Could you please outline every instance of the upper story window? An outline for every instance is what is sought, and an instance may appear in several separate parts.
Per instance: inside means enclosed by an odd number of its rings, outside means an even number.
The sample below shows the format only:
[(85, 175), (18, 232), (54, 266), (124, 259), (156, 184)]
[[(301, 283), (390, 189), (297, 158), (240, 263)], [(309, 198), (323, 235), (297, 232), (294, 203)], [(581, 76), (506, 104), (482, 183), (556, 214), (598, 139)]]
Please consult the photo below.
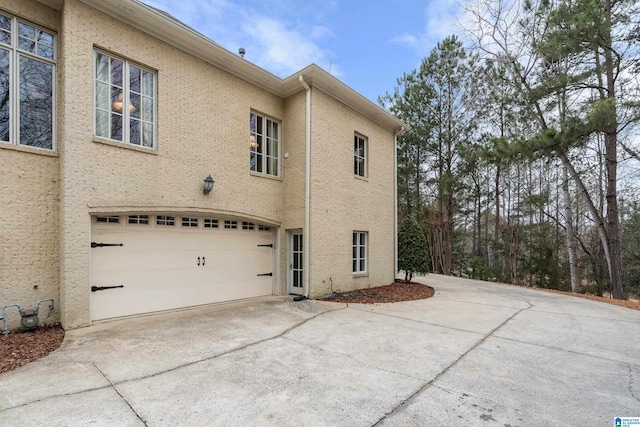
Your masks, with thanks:
[(355, 134), (354, 137), (354, 175), (361, 177), (367, 177), (367, 141), (365, 137)]
[(157, 78), (156, 73), (130, 61), (116, 57), (101, 51), (95, 51), (95, 135), (100, 137), (148, 148), (156, 148), (156, 108)]
[(279, 176), (280, 140), (280, 123), (268, 117), (252, 112), (250, 112), (250, 167), (251, 171), (275, 176)]
[(55, 89), (56, 57), (55, 35), (51, 32), (8, 15), (0, 14), (0, 141), (13, 144), (41, 148), (51, 150), (55, 150), (55, 133), (54, 129), (55, 117)]

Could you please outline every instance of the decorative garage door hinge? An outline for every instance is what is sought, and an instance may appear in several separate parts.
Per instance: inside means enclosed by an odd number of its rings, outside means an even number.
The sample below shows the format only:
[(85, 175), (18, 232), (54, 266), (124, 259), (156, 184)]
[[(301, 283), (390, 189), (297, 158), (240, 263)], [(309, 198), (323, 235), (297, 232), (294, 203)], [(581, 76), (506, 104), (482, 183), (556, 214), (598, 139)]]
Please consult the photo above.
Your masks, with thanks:
[(121, 285), (116, 285), (118, 286), (91, 286), (91, 292), (101, 291), (111, 289), (118, 288), (122, 288), (125, 286)]
[(91, 248), (103, 247), (120, 246), (120, 247), (124, 245), (121, 243), (103, 243), (91, 242)]
[(268, 247), (273, 248), (273, 244), (259, 244), (256, 246), (261, 247)]
[(257, 276), (271, 276), (274, 274), (272, 273), (265, 273), (261, 274), (257, 274)]

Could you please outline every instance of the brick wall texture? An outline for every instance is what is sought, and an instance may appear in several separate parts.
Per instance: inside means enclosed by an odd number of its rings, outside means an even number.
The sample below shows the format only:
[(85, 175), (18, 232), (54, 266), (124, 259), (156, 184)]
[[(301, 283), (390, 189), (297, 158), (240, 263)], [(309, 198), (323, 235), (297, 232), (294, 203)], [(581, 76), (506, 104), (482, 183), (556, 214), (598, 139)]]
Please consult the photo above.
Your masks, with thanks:
[[(56, 298), (56, 317), (67, 329), (89, 324), (91, 215), (163, 212), (224, 215), (243, 218), (275, 226), (277, 267), (273, 293), (286, 294), (286, 231), (304, 228), (306, 91), (302, 88), (286, 100), (108, 16), (76, 0), (65, 0), (60, 13), (31, 0), (4, 0), (1, 7), (4, 11), (57, 32), (57, 65), (57, 152), (40, 152), (3, 144), (0, 148), (0, 165), (4, 178), (0, 199), (2, 227), (0, 231), (0, 304), (19, 303), (27, 306), (42, 298)], [(393, 133), (314, 87), (312, 91), (311, 189), (310, 272), (311, 297), (330, 292), (391, 283), (394, 277), (393, 224)], [(93, 137), (93, 60), (96, 47), (157, 71), (157, 150), (143, 150)], [(249, 173), (249, 112), (255, 111), (281, 121), (281, 177), (273, 178)], [(355, 278), (351, 271), (351, 240), (353, 230), (369, 232), (369, 273)], [(353, 139), (354, 131), (368, 138), (368, 179), (353, 177)], [(210, 173), (215, 180), (215, 189), (206, 197), (202, 192), (202, 180)]]

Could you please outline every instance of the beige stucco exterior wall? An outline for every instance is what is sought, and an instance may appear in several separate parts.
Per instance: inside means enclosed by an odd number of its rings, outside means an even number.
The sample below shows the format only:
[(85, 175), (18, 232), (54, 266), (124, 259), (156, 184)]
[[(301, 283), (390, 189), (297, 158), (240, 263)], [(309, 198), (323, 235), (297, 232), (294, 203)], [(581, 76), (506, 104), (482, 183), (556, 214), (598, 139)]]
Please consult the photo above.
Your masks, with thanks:
[[(394, 155), (395, 145), (393, 132), (379, 125), (319, 90), (314, 88), (312, 98), (311, 227), (310, 279), (311, 297), (318, 297), (328, 293), (391, 284), (394, 279)], [(363, 275), (353, 275), (352, 270), (352, 231), (368, 231), (368, 273)], [(365, 180), (354, 175), (353, 144), (354, 133), (359, 133), (368, 139), (368, 175)]]
[[(113, 212), (188, 212), (226, 214), (251, 218), (264, 223), (280, 226), (283, 216), (283, 179), (251, 175), (249, 168), (249, 114), (252, 109), (279, 120), (284, 120), (285, 105), (282, 99), (107, 16), (75, 0), (67, 0), (63, 8), (65, 68), (65, 82), (63, 90), (65, 126), (60, 143), (63, 211), (60, 224), (64, 232), (61, 238), (61, 296), (64, 310), (63, 323), (68, 328), (89, 323), (90, 214)], [(94, 46), (158, 71), (158, 149), (153, 151), (135, 150), (121, 144), (108, 144), (93, 137), (93, 99), (93, 68)], [(207, 196), (202, 195), (202, 180), (210, 173), (216, 182), (213, 192)], [(288, 138), (284, 129), (283, 138)]]
[[(58, 280), (59, 272), (58, 239), (59, 159), (56, 152), (0, 143), (0, 170), (2, 174), (2, 184), (0, 188), (0, 306), (17, 303), (24, 308), (33, 307), (36, 301), (53, 298), (57, 307), (59, 300)], [(58, 32), (58, 12), (32, 1), (17, 0), (4, 0), (0, 6), (3, 11), (53, 31)], [(19, 325), (20, 317), (16, 308), (7, 308), (8, 328), (14, 328)], [(59, 309), (55, 309), (48, 321), (58, 321)], [(40, 314), (43, 319), (48, 310), (48, 304), (41, 306)]]

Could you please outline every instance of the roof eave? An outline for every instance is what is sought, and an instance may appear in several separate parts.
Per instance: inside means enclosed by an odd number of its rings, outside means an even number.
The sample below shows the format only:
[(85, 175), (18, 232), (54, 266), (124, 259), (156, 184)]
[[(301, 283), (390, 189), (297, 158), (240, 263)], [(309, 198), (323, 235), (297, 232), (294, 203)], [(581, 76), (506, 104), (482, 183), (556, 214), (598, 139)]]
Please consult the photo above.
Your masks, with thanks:
[[(86, 4), (159, 39), (196, 57), (276, 95), (285, 98), (303, 89), (298, 80), (301, 75), (307, 82), (373, 120), (396, 132), (409, 127), (314, 63), (285, 79), (279, 77), (233, 53), (186, 25), (154, 8), (148, 6), (137, 0), (79, 0)], [(60, 2), (63, 0), (38, 0), (46, 4)]]

